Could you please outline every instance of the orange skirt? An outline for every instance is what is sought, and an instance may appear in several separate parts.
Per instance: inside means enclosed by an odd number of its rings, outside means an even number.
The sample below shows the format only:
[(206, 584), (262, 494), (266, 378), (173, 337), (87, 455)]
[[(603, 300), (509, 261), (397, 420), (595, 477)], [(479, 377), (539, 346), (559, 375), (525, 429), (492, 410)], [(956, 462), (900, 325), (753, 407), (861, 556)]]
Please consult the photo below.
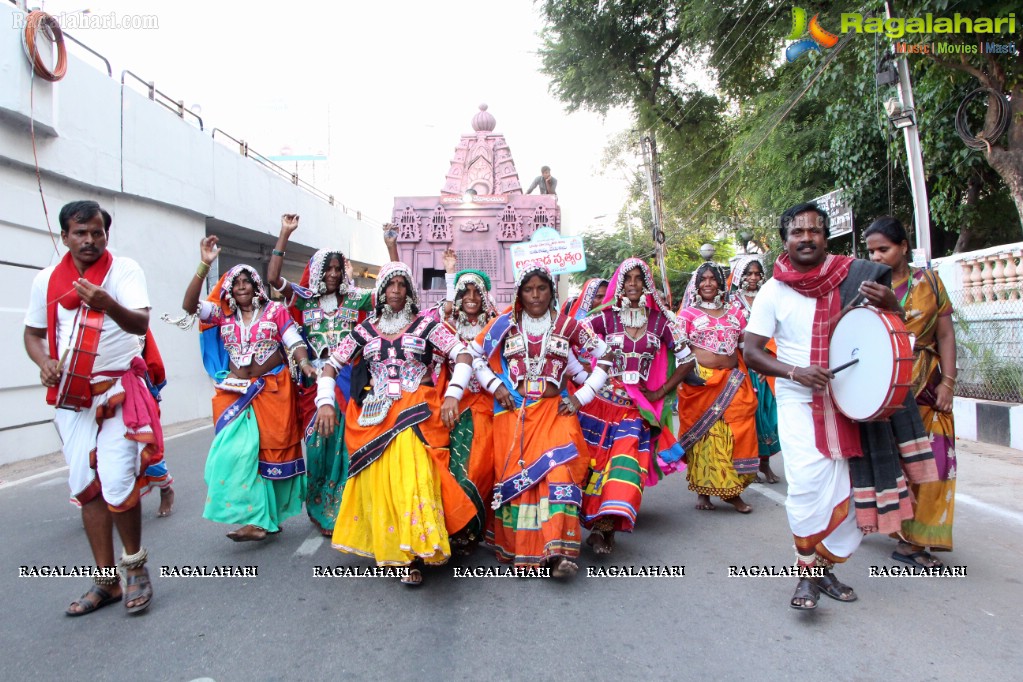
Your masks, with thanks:
[(581, 489), (589, 464), (587, 445), (576, 417), (558, 415), (559, 397), (542, 399), (519, 410), (498, 412), (494, 417), (495, 504), (500, 505), (496, 511), (492, 539), (499, 560), (513, 563), (518, 567), (538, 567), (551, 556), (576, 557), (580, 554), (581, 529), (579, 515)]

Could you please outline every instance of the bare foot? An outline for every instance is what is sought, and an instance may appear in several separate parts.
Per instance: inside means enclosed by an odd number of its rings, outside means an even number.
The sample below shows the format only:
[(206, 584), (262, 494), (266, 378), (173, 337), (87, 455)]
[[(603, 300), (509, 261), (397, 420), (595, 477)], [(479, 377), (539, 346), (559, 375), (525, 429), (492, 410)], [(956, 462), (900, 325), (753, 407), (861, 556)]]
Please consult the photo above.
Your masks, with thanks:
[(604, 532), (602, 531), (593, 531), (587, 539), (587, 544), (593, 548), (595, 554), (600, 555), (609, 555), (613, 552), (615, 544), (614, 535), (613, 531)]
[(715, 510), (716, 506), (712, 504), (708, 495), (702, 495), (702, 494), (698, 496), (698, 501), (695, 507), (698, 510)]
[(170, 516), (173, 511), (173, 506), (175, 494), (171, 487), (162, 488), (160, 494), (160, 504), (157, 515), (158, 518), (164, 518)]
[(730, 504), (740, 513), (747, 514), (752, 512), (752, 507), (744, 501), (742, 500), (741, 496), (738, 495), (731, 498), (724, 499), (723, 501)]
[(769, 484), (773, 484), (778, 483), (780, 479), (776, 475), (771, 468), (769, 459), (764, 458), (760, 460), (759, 470), (762, 475), (763, 473), (763, 480), (758, 474), (758, 481), (764, 480)]
[(578, 565), (565, 557), (557, 557), (552, 563), (551, 577), (558, 578), (571, 578), (578, 572)]

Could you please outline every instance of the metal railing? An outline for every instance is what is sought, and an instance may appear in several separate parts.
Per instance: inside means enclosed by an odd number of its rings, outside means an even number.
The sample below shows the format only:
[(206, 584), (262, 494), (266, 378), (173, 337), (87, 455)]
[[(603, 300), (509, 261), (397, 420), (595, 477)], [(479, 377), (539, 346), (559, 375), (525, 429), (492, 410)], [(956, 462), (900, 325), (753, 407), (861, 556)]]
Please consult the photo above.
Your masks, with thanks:
[(1006, 402), (1023, 403), (1023, 298), (1002, 298), (992, 301), (973, 301), (971, 291), (954, 290), (947, 293), (954, 309), (953, 320), (956, 334), (958, 375), (956, 385), (956, 396)]
[(127, 69), (121, 72), (121, 81), (122, 89), (125, 85), (125, 77), (130, 76), (139, 82), (146, 86), (148, 98), (156, 103), (160, 104), (183, 119), (187, 113), (198, 121), (199, 129), (204, 131), (204, 126), (202, 118), (196, 113), (185, 107), (183, 100), (176, 100), (156, 88), (154, 81), (147, 81)]

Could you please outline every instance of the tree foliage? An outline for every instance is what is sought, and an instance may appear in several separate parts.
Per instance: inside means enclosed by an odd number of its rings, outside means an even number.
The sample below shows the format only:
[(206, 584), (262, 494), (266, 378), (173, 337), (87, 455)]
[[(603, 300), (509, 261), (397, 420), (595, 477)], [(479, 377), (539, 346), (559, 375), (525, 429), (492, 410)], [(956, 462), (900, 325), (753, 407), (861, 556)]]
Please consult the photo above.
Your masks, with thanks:
[[(724, 2), (668, 0), (546, 0), (541, 3), (547, 21), (541, 54), (553, 90), (571, 111), (582, 107), (603, 113), (614, 107), (630, 107), (639, 130), (653, 132), (659, 145), (665, 231), (672, 251), (716, 233), (721, 246), (740, 230), (750, 230), (761, 249), (777, 246), (776, 219), (785, 207), (840, 187), (845, 189), (860, 229), (880, 214), (893, 213), (912, 225), (912, 205), (902, 134), (889, 124), (883, 102), (897, 94), (894, 88), (875, 85), (875, 75), (893, 41), (885, 36), (846, 34), (837, 46), (785, 64), (781, 57), (791, 25), (790, 4), (771, 0), (728, 0)], [(927, 176), (935, 255), (1019, 239), (1023, 196), (1023, 63), (1019, 55), (973, 55), (957, 57), (909, 55)], [(1008, 133), (987, 151), (970, 150), (955, 133), (955, 113), (964, 96), (980, 85), (1009, 95), (1012, 117)], [(1010, 2), (950, 3), (946, 0), (898, 1), (896, 16), (944, 15), (949, 9), (971, 18), (1007, 16), (1018, 9)], [(822, 25), (837, 32), (843, 11), (884, 16), (881, 1), (859, 2), (799, 2), (811, 16), (819, 11)], [(633, 197), (620, 218), (640, 219), (648, 232), (649, 210), (642, 214), (642, 188), (634, 186)], [(899, 39), (975, 43), (973, 36), (907, 36)], [(610, 148), (612, 159), (635, 158), (635, 149), (618, 141)], [(974, 130), (991, 121), (993, 107), (974, 116)], [(1015, 36), (993, 36), (993, 42), (1012, 42)]]

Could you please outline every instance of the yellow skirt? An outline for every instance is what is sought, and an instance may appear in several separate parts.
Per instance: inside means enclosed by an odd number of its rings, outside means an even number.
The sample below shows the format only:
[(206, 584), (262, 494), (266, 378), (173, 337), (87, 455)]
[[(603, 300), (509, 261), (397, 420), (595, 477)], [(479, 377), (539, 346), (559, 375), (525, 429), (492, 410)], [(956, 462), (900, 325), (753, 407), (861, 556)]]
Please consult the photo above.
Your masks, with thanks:
[(710, 429), (705, 436), (693, 444), (686, 454), (688, 486), (690, 490), (700, 494), (728, 499), (741, 494), (756, 478), (756, 474), (738, 474), (733, 464), (734, 436), (731, 427), (722, 420), (718, 420)]
[(412, 429), (405, 429), (396, 436), (381, 457), (347, 482), (338, 513), (332, 540), (333, 547), (343, 552), (374, 558), (378, 565), (408, 565), (418, 557), (428, 564), (444, 564), (451, 554), (442, 503), (440, 478), (435, 474), (433, 461)]

